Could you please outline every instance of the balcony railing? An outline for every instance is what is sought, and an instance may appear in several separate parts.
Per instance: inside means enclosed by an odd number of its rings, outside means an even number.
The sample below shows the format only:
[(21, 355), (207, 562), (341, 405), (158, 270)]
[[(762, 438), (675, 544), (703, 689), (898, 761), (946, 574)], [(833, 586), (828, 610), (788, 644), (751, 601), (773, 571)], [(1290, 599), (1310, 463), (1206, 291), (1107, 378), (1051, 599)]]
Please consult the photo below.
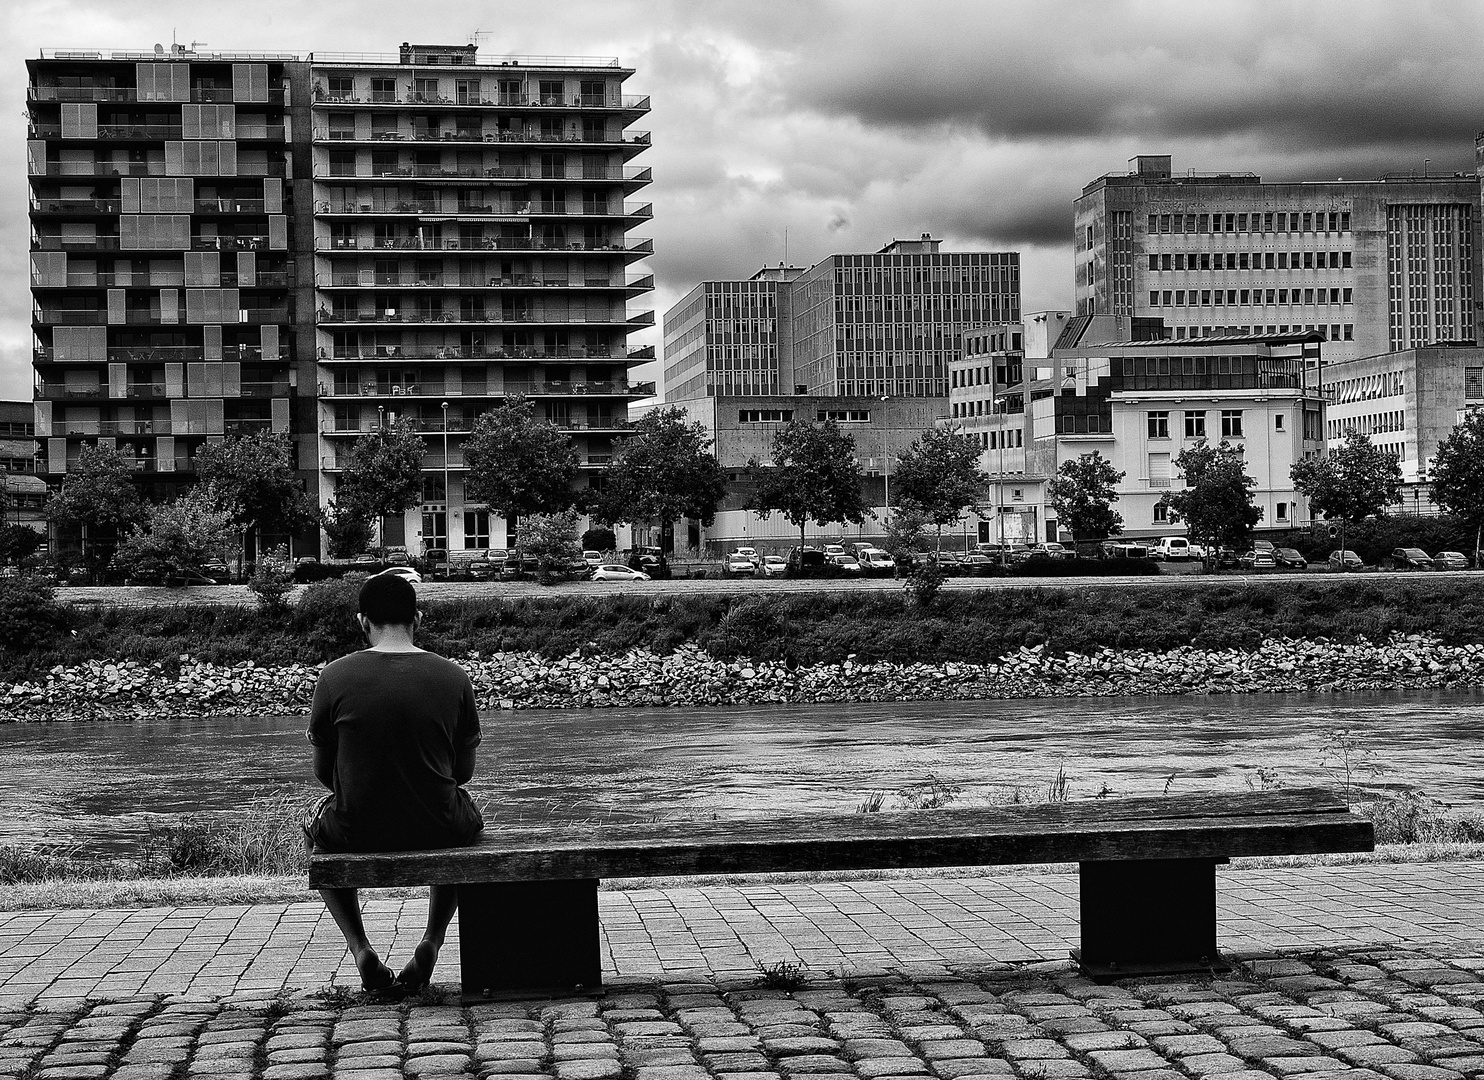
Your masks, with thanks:
[(42, 382), (35, 386), (34, 394), (37, 400), (63, 401), (87, 401), (106, 400), (108, 396), (107, 386), (71, 387), (61, 384)]
[(120, 214), (122, 206), (120, 199), (109, 199), (83, 198), (81, 199), (40, 199), (32, 201), (31, 208), (32, 213), (52, 213), (85, 214), (93, 213), (112, 214)]
[(556, 359), (560, 360), (581, 359), (628, 361), (636, 358), (645, 359), (653, 357), (653, 346), (639, 346), (631, 348), (607, 346), (570, 346), (545, 348), (434, 346), (409, 347), (404, 351), (399, 345), (361, 348), (337, 348), (331, 352), (321, 349), (318, 359), (322, 361), (386, 361), (408, 359), (447, 360), (482, 359)]
[(543, 312), (448, 312), (436, 313), (423, 311), (401, 312), (356, 312), (321, 309), (316, 322), (321, 325), (344, 324), (358, 325), (375, 324), (380, 325), (403, 324), (423, 325), (432, 324), (477, 324), (481, 325), (512, 323), (522, 324), (595, 325), (653, 325), (653, 312), (643, 312), (631, 317), (619, 314), (596, 318), (584, 313), (570, 313), (559, 316), (549, 316)]
[[(115, 363), (150, 364), (180, 363), (205, 360), (203, 346), (136, 346), (108, 348), (106, 362)], [(224, 346), (221, 356), (210, 358), (234, 362), (261, 362), (263, 358), (260, 346)], [(34, 349), (33, 360), (39, 363), (55, 361), (54, 350), (50, 348)], [(274, 361), (288, 366), (291, 361), (292, 347), (284, 350), (284, 358)], [(103, 363), (103, 360), (81, 362)], [(73, 357), (68, 363), (80, 361)]]
[(290, 384), (286, 379), (271, 381), (241, 381), (240, 386), (240, 396), (247, 398), (260, 398), (287, 397), (290, 393)]
[[(133, 103), (139, 101), (135, 87), (87, 86), (30, 86), (27, 91), (27, 100), (42, 102), (118, 102)], [(198, 88), (190, 90), (190, 101), (195, 102), (209, 102), (230, 103), (234, 101), (233, 90), (225, 88)], [(269, 89), (269, 103), (283, 104), (285, 92), (281, 89)]]
[[(124, 247), (119, 236), (105, 235), (88, 238), (77, 238), (51, 234), (46, 234), (35, 237), (34, 245), (37, 250), (82, 250), (105, 251), (133, 250), (142, 251), (159, 251), (161, 248), (138, 245)], [(191, 250), (198, 251), (213, 250), (225, 252), (268, 250), (269, 240), (268, 236), (193, 236), (190, 242)]]
[(539, 396), (585, 395), (600, 396), (652, 396), (655, 391), (655, 383), (631, 383), (620, 380), (608, 381), (568, 382), (537, 381), (533, 382), (505, 382), (505, 393)]
[(424, 105), (430, 104), (475, 107), (564, 108), (646, 111), (650, 108), (650, 97), (646, 95), (597, 94), (548, 95), (498, 94), (492, 98), (463, 94), (450, 98), (439, 95), (416, 94), (378, 94), (367, 97), (332, 94), (321, 85), (314, 88), (314, 106), (330, 108), (358, 104)]
[[(31, 165), (29, 175), (51, 177), (114, 176), (139, 176), (162, 177), (167, 175), (165, 162), (160, 160), (148, 162), (63, 163), (51, 161)], [(236, 176), (285, 176), (285, 163), (280, 161), (258, 162), (245, 161), (239, 157)]]
[(464, 279), (445, 281), (442, 275), (394, 274), (376, 273), (372, 280), (362, 280), (359, 271), (319, 276), (315, 287), (325, 289), (354, 288), (379, 289), (394, 288), (482, 289), (497, 288), (615, 288), (645, 290), (653, 287), (653, 275), (627, 276), (616, 280), (611, 277), (587, 277), (581, 280), (556, 279), (534, 275), (513, 275), (477, 281)]
[(447, 238), (433, 240), (411, 237), (377, 240), (370, 237), (330, 237), (316, 236), (314, 248), (321, 251), (371, 251), (394, 250), (485, 251), (494, 250), (531, 251), (615, 251), (650, 255), (653, 251), (652, 241), (646, 238), (628, 246), (620, 242), (589, 243), (585, 241), (555, 242), (523, 237)]

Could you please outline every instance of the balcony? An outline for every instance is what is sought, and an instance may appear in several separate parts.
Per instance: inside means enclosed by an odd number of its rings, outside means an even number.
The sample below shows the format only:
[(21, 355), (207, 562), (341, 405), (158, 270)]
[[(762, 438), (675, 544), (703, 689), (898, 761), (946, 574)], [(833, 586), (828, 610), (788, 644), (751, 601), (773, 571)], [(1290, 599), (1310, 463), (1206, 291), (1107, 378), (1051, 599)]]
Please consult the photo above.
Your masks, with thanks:
[(437, 240), (409, 237), (376, 240), (371, 237), (330, 237), (316, 236), (314, 245), (316, 250), (330, 252), (395, 251), (507, 251), (620, 252), (643, 255), (653, 254), (652, 240), (645, 239), (630, 246), (614, 242), (588, 244), (584, 241), (560, 243), (524, 237), (446, 238)]
[(216, 199), (196, 199), (194, 212), (206, 214), (249, 214), (262, 215), (268, 213), (264, 199), (248, 199), (218, 198)]
[(132, 436), (153, 436), (174, 434), (171, 420), (146, 418), (126, 420), (73, 420), (63, 418), (54, 420), (53, 430), (67, 436), (102, 436), (109, 437)]
[(49, 326), (86, 326), (107, 325), (106, 309), (33, 309), (33, 323)]
[[(27, 90), (27, 100), (35, 102), (110, 102), (133, 103), (138, 102), (137, 89), (133, 87), (99, 86), (30, 86)], [(197, 88), (191, 90), (189, 99), (193, 102), (233, 103), (234, 99), (232, 90), (227, 88)], [(284, 101), (284, 89), (278, 88), (268, 90), (269, 103), (282, 105)]]
[[(49, 161), (30, 168), (29, 175), (45, 177), (79, 177), (94, 176), (107, 177), (136, 176), (163, 177), (167, 175), (164, 159), (158, 161), (138, 162), (64, 163)], [(254, 163), (239, 159), (237, 176), (285, 176), (285, 162), (275, 161)]]
[[(202, 346), (137, 346), (133, 347), (115, 347), (107, 349), (107, 360), (57, 360), (52, 348), (40, 348), (33, 351), (34, 363), (59, 362), (69, 364), (90, 363), (94, 364), (111, 363), (144, 364), (154, 365), (207, 360)], [(221, 356), (209, 359), (235, 362), (262, 362), (262, 349), (257, 346), (224, 346)], [(284, 357), (272, 360), (287, 366), (291, 361), (292, 349), (286, 349)]]
[(421, 360), (507, 359), (522, 360), (608, 360), (624, 362), (654, 358), (654, 346), (648, 345), (630, 348), (610, 346), (575, 346), (544, 348), (434, 346), (410, 347), (405, 351), (399, 346), (382, 346), (371, 348), (336, 348), (331, 355), (322, 349), (318, 358), (320, 362), (354, 362), (414, 359)]
[(504, 390), (505, 395), (554, 396), (579, 395), (584, 396), (608, 396), (643, 397), (652, 396), (655, 391), (655, 383), (631, 383), (620, 380), (607, 381), (579, 382), (506, 382)]
[(315, 287), (322, 289), (381, 289), (392, 288), (480, 290), (495, 288), (589, 288), (646, 291), (653, 288), (653, 275), (629, 276), (616, 279), (610, 276), (590, 276), (580, 280), (560, 279), (535, 275), (513, 275), (478, 281), (465, 279), (445, 281), (442, 275), (394, 274), (368, 272), (370, 280), (363, 280), (359, 270), (319, 276)]
[(61, 401), (91, 401), (106, 400), (108, 396), (107, 386), (71, 387), (62, 384), (42, 382), (35, 386), (34, 395), (36, 400)]
[(240, 386), (240, 396), (246, 398), (281, 398), (289, 396), (291, 389), (289, 382), (285, 379), (272, 381), (241, 381)]
[(228, 418), (224, 421), (223, 434), (230, 437), (235, 436), (244, 437), (273, 430), (271, 418), (242, 418), (236, 419)]
[(469, 324), (476, 325), (509, 324), (594, 325), (604, 326), (635, 325), (653, 325), (653, 312), (644, 312), (627, 319), (617, 314), (604, 318), (593, 318), (584, 313), (571, 313), (549, 316), (544, 312), (471, 312), (389, 311), (363, 312), (321, 309), (316, 318), (317, 325), (392, 325)]
[(121, 214), (121, 199), (107, 199), (84, 198), (82, 199), (41, 199), (33, 200), (30, 207), (32, 214), (43, 214), (56, 213), (72, 215), (85, 214)]

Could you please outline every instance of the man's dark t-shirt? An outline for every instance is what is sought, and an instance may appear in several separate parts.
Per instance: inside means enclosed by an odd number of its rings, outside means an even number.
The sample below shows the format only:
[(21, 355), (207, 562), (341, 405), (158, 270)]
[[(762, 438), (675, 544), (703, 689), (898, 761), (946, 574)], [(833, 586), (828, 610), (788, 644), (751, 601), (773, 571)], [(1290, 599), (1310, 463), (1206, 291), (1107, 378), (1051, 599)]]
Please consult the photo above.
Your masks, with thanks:
[(430, 652), (365, 651), (344, 656), (323, 668), (315, 688), (308, 737), (314, 746), (334, 749), (333, 801), (327, 802), (312, 828), (314, 841), (324, 850), (359, 851), (406, 850), (463, 845), (472, 841), (483, 826), (478, 810), (453, 778), (458, 751), (478, 745), (481, 735), (473, 687), (466, 673), (453, 662)]

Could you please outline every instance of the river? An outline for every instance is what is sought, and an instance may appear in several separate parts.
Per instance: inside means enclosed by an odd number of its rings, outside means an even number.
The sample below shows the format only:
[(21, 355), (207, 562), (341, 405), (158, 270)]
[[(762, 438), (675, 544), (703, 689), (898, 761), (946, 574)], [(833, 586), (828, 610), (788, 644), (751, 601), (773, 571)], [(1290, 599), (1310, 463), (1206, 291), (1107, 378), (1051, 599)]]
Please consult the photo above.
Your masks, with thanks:
[[(849, 811), (878, 791), (890, 806), (926, 792), (932, 781), (955, 789), (962, 804), (1044, 799), (1060, 773), (1072, 798), (1240, 788), (1267, 782), (1341, 784), (1343, 771), (1324, 746), (1337, 732), (1352, 732), (1353, 782), (1370, 787), (1419, 788), (1458, 807), (1484, 811), (1483, 693), (1441, 691), (1333, 695), (933, 702), (676, 710), (507, 711), (484, 716), (485, 741), (472, 791), (487, 798), (489, 822), (563, 822)], [(0, 843), (75, 845), (99, 853), (130, 851), (162, 815), (234, 811), (247, 800), (286, 793), (307, 798), (315, 792), (302, 717), (0, 726)]]

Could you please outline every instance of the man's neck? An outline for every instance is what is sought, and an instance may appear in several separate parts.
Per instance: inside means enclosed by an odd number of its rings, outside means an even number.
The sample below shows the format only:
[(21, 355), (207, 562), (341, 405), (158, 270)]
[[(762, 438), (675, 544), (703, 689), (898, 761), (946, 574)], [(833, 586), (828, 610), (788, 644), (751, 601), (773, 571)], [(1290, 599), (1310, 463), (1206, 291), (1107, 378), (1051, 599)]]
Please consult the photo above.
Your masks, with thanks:
[(424, 651), (414, 645), (411, 627), (397, 626), (372, 626), (367, 633), (370, 642), (369, 651), (392, 652), (419, 652)]

